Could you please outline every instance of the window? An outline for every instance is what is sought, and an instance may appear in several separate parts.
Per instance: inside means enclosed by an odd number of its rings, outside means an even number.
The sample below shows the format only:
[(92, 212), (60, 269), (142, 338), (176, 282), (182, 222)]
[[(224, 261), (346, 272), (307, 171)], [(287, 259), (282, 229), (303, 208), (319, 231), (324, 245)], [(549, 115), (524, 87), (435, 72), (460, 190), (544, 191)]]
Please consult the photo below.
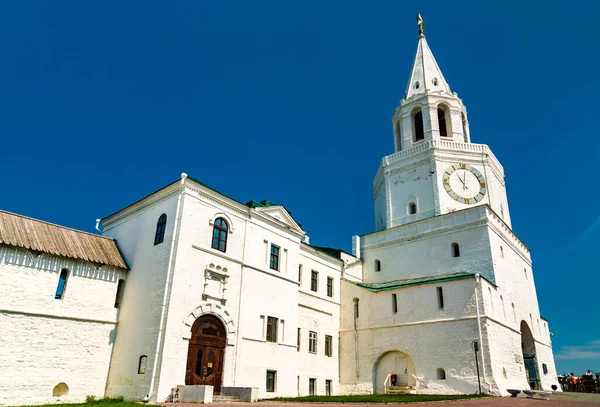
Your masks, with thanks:
[(353, 300), (354, 310), (354, 319), (356, 320), (359, 316), (359, 300), (358, 298), (354, 298)]
[(526, 268), (524, 268), (524, 273), (526, 280), (528, 279), (527, 272)]
[(514, 303), (510, 304), (512, 305), (513, 317), (515, 324), (517, 321), (516, 316), (516, 312)]
[(439, 380), (445, 380), (446, 378), (445, 374), (445, 370), (441, 368), (437, 368), (439, 369), (436, 369), (436, 373), (438, 381)]
[(447, 137), (448, 135), (446, 119), (446, 107), (442, 105), (440, 105), (437, 110), (440, 135), (442, 137)]
[(269, 392), (275, 392), (276, 384), (276, 371), (272, 371), (268, 370), (266, 374), (266, 391)]
[(396, 139), (397, 151), (402, 151), (402, 138), (400, 121), (397, 121), (396, 124)]
[(435, 86), (437, 86), (438, 82), (437, 78), (434, 77), (432, 80), (432, 84)]
[(277, 335), (278, 319), (270, 316), (267, 319), (267, 324), (266, 341), (269, 342), (277, 342)]
[(414, 87), (416, 88), (414, 89), (419, 89), (420, 85), (420, 82), (418, 81), (416, 81)]
[(119, 278), (116, 294), (115, 302), (114, 307), (116, 308), (120, 308), (120, 307), (122, 300), (124, 289), (125, 280)]
[(412, 215), (417, 213), (417, 207), (416, 203), (412, 202), (410, 204), (409, 202), (408, 211), (409, 215)]
[(392, 294), (392, 310), (393, 314), (396, 314), (397, 312), (397, 296), (396, 294)]
[(314, 271), (311, 271), (311, 291), (316, 292), (318, 291), (318, 272)]
[(376, 259), (374, 262), (374, 268), (375, 272), (380, 272), (381, 270), (381, 264), (380, 260)]
[(444, 308), (443, 290), (442, 287), (438, 287), (435, 289), (437, 289), (438, 307), (441, 310), (445, 309)]
[(142, 355), (141, 357), (140, 355), (138, 366), (138, 374), (145, 374), (147, 362), (147, 357), (146, 355)]
[(329, 297), (333, 297), (333, 281), (334, 281), (332, 277), (327, 277), (327, 296)]
[(313, 331), (309, 331), (309, 352), (312, 353), (317, 353), (317, 333)]
[(297, 328), (297, 351), (300, 352), (301, 348), (301, 328)]
[(167, 220), (167, 216), (166, 214), (162, 214), (159, 218), (157, 224), (155, 236), (154, 245), (158, 245), (164, 241), (164, 238)]
[(212, 243), (211, 247), (220, 251), (226, 252), (227, 239), (228, 233), (228, 228), (229, 230), (228, 223), (222, 218), (218, 218), (214, 221), (213, 232)]
[(325, 386), (326, 394), (327, 396), (331, 396), (332, 392), (332, 380), (326, 380), (325, 382)]
[(280, 249), (278, 246), (272, 245), (271, 244), (270, 263), (270, 268), (274, 270), (279, 270), (279, 255)]
[(55, 295), (55, 299), (63, 299), (66, 287), (67, 279), (68, 279), (69, 271), (66, 269), (62, 269), (59, 277), (59, 281), (57, 287)]
[(453, 257), (460, 257), (460, 251), (458, 243), (452, 243), (451, 248), (452, 246), (452, 251)]
[(309, 395), (313, 396), (314, 394), (315, 396), (316, 386), (316, 379), (314, 378), (309, 378)]
[(302, 281), (302, 269), (303, 267), (300, 263), (298, 271), (298, 281), (301, 285)]
[(500, 246), (500, 254), (501, 258), (504, 258), (504, 253), (503, 248), (504, 247)]
[(331, 357), (333, 352), (332, 351), (332, 336), (328, 335), (325, 335), (325, 356)]
[(414, 141), (417, 142), (423, 140), (424, 140), (424, 133), (423, 120), (422, 111), (418, 110), (413, 116), (415, 135)]
[(548, 374), (548, 369), (547, 364), (543, 363), (542, 365), (543, 371), (544, 374)]

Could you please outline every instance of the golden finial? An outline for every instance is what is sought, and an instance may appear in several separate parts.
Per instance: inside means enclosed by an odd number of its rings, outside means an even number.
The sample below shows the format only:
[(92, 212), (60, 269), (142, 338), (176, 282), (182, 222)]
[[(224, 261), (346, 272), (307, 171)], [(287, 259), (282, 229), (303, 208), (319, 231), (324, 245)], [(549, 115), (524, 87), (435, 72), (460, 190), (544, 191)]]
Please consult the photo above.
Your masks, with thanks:
[(424, 36), (424, 22), (420, 14), (417, 14), (416, 17), (417, 23), (419, 27), (419, 32), (420, 36)]

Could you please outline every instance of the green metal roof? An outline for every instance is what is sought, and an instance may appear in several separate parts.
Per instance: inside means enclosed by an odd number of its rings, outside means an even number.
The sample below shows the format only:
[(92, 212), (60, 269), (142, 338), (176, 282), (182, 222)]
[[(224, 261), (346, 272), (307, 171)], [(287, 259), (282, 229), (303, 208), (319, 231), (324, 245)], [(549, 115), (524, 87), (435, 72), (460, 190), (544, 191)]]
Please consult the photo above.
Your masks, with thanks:
[(464, 273), (456, 273), (433, 276), (413, 278), (412, 279), (396, 280), (383, 283), (357, 283), (357, 285), (370, 291), (376, 292), (423, 284), (428, 284), (474, 278), (474, 274), (470, 273)]

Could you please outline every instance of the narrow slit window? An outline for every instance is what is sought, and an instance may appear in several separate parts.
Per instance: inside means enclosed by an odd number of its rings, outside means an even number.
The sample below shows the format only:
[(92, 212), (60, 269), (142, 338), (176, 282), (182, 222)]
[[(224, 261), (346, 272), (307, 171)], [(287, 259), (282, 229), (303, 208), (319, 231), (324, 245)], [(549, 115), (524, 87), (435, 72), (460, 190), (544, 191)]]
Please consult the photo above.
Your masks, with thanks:
[(457, 243), (452, 243), (452, 253), (453, 257), (460, 257), (460, 251), (459, 244)]
[(380, 272), (381, 270), (381, 261), (378, 259), (377, 258), (374, 262), (374, 266), (375, 272)]
[(392, 294), (392, 308), (393, 314), (396, 314), (397, 312), (397, 296), (396, 294)]
[(302, 271), (303, 267), (302, 264), (300, 264), (298, 270), (298, 281), (301, 285), (302, 281)]
[(297, 351), (300, 352), (301, 348), (301, 328), (297, 328)]
[(318, 272), (314, 271), (311, 271), (311, 291), (316, 292), (318, 291)]
[(332, 336), (328, 335), (325, 335), (325, 356), (330, 357), (332, 357), (333, 352), (333, 348), (332, 343), (333, 339)]
[(164, 240), (165, 233), (167, 220), (167, 216), (166, 214), (162, 214), (159, 218), (157, 222), (154, 244), (155, 245), (161, 244)]
[(332, 277), (327, 277), (327, 296), (329, 297), (333, 297), (333, 281), (334, 281)]
[(442, 137), (447, 137), (448, 135), (446, 119), (446, 112), (444, 108), (442, 107), (438, 107), (437, 112), (438, 116), (438, 120), (440, 135)]
[(438, 308), (441, 310), (445, 309), (444, 308), (443, 287), (437, 287), (436, 290), (437, 290)]
[(417, 213), (417, 207), (416, 203), (412, 202), (410, 203), (409, 204), (409, 211), (408, 209), (409, 215), (413, 215)]
[(119, 279), (117, 287), (117, 288), (114, 307), (116, 308), (120, 308), (122, 301), (124, 289), (125, 280), (123, 279)]
[(354, 298), (353, 302), (354, 308), (354, 319), (356, 320), (359, 316), (359, 300), (358, 298)]
[(147, 362), (147, 357), (146, 355), (142, 355), (141, 357), (140, 355), (138, 366), (138, 374), (145, 374), (146, 370)]
[(66, 269), (62, 269), (60, 274), (58, 283), (55, 295), (55, 299), (63, 299), (65, 294), (66, 286), (69, 274), (69, 271)]

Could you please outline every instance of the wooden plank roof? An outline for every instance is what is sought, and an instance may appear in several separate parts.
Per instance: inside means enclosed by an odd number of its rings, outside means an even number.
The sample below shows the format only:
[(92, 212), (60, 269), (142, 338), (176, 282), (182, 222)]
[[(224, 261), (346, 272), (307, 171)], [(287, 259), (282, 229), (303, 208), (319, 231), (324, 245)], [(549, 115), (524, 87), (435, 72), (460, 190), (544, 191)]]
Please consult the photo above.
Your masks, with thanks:
[(72, 229), (16, 214), (0, 210), (0, 244), (4, 244), (42, 252), (64, 257), (82, 260), (100, 264), (113, 266), (124, 269), (129, 269), (120, 252), (114, 239)]

